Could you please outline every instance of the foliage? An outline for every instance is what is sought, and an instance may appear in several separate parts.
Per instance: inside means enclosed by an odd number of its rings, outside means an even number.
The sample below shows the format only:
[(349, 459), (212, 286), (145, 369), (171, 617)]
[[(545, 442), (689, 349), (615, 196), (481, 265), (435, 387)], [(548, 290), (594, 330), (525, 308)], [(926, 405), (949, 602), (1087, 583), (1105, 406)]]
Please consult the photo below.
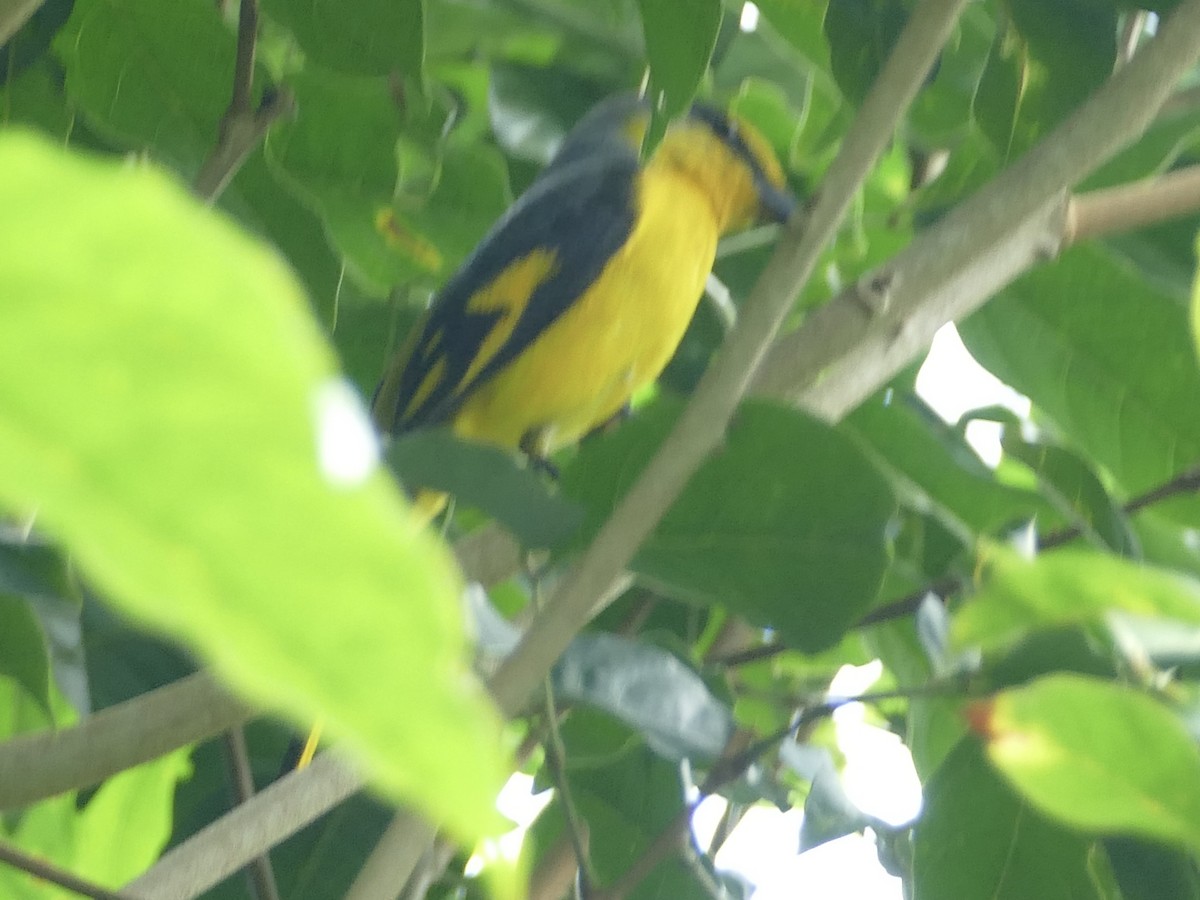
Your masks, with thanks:
[[(916, 897), (1200, 898), (1197, 715), (1200, 705), (1200, 303), (1194, 290), (1196, 217), (1180, 217), (1082, 243), (1031, 269), (958, 326), (972, 355), (1033, 403), (1029, 416), (985, 408), (946, 424), (916, 392), (913, 363), (837, 424), (763, 397), (744, 401), (725, 438), (635, 557), (630, 585), (574, 644), (550, 680), (562, 710), (536, 703), (504, 733), (469, 667), (460, 575), (435, 534), (421, 529), (375, 457), (360, 408), (426, 302), (597, 99), (648, 80), (665, 120), (698, 93), (733, 107), (773, 143), (797, 195), (815, 192), (915, 5), (907, 0), (762, 0), (755, 29), (739, 28), (740, 4), (651, 0), (261, 0), (253, 78), (241, 108), (229, 105), (240, 41), (237, 0), (47, 0), (0, 51), (0, 505), (0, 761), (11, 737), (72, 725), (205, 666), (275, 715), (245, 726), (258, 787), (275, 778), (290, 733), (318, 716), (389, 800), (409, 800), (464, 842), (427, 896), (485, 896), (488, 882), (466, 874), (472, 841), (498, 830), (490, 804), (506, 770), (518, 764), (557, 792), (521, 850), (535, 881), (566, 847), (573, 817), (587, 822), (589, 876), (604, 887), (647, 865), (627, 896), (693, 898), (744, 888), (714, 869), (715, 846), (661, 854), (662, 836), (686, 817), (694, 786), (744, 804), (808, 805), (804, 846), (870, 827), (887, 865)], [(1131, 35), (1153, 40), (1136, 4), (1114, 0), (972, 2), (795, 306), (791, 329), (1048, 135), (1123, 63)], [(487, 583), (488, 603), (473, 603), (485, 671), (607, 518), (664, 438), (728, 330), (715, 305), (703, 303), (669, 369), (632, 416), (555, 458), (559, 479), (434, 433), (396, 442), (385, 460), (396, 471), (457, 494), (445, 543), (488, 541), (498, 522), (536, 552)], [(0, 840), (112, 889), (226, 812), (227, 774), (211, 741), (0, 816)], [(909, 746), (925, 793), (920, 819), (896, 829), (855, 808), (842, 789), (825, 691), (840, 667), (880, 659), (883, 673), (876, 718)], [(359, 794), (272, 852), (281, 897), (342, 896), (389, 818), (383, 800)], [(1199, 161), (1200, 107), (1185, 89), (1140, 137), (1081, 187), (1125, 185)], [(777, 233), (766, 229), (723, 243), (715, 272), (739, 307), (749, 294)], [(257, 111), (263, 117), (211, 209), (189, 192)], [(964, 436), (973, 421), (993, 421), (1003, 432), (998, 465), (984, 464)], [(15, 869), (0, 868), (0, 894), (16, 897), (69, 896)], [(244, 881), (231, 877), (205, 896), (246, 897)], [(509, 762), (520, 737), (547, 749)]]

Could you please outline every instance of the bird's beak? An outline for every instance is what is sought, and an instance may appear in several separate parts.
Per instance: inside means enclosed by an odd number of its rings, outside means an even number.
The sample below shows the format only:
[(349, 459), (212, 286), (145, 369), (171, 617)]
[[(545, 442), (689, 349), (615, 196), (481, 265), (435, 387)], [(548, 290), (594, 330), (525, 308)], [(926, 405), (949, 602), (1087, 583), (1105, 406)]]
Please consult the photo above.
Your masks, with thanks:
[(782, 224), (786, 224), (795, 210), (797, 205), (796, 199), (785, 190), (777, 187), (764, 179), (758, 179), (757, 188), (760, 207), (763, 215)]

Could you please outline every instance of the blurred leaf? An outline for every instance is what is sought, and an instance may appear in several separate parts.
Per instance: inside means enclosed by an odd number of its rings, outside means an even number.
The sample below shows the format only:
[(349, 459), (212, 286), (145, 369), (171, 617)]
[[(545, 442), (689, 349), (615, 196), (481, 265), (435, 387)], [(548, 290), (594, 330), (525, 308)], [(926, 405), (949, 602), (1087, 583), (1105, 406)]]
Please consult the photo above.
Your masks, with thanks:
[[(235, 37), (220, 19), (217, 5), (207, 0), (76, 0), (71, 18), (55, 40), (55, 48), (67, 70), (67, 91), (95, 129), (131, 149), (149, 149), (178, 165), (186, 178), (193, 174), (216, 141), (218, 124), (228, 103), (235, 53)], [(222, 73), (224, 77), (209, 77), (209, 73)]]
[[(589, 826), (589, 850), (598, 881), (602, 884), (611, 884), (625, 872), (684, 809), (685, 801), (677, 764), (662, 759), (644, 747), (635, 747), (607, 766), (570, 770), (568, 783), (573, 802)], [(697, 899), (709, 896), (677, 854), (669, 854), (629, 896), (632, 900)], [(535, 859), (565, 836), (561, 803), (555, 802), (534, 824), (522, 849), (522, 854)]]
[(1001, 24), (975, 98), (976, 119), (1004, 159), (1021, 154), (1062, 119), (1111, 75), (1116, 57), (1117, 16), (1112, 6), (1092, 0), (1061, 0), (1050, 5), (1037, 0), (1009, 0), (1005, 5), (1010, 17)]
[(805, 798), (798, 851), (802, 853), (833, 840), (859, 832), (871, 823), (869, 818), (850, 800), (835, 767), (829, 750), (823, 747), (802, 745), (790, 740), (780, 745), (780, 761), (791, 768), (802, 778), (810, 782), (810, 788)]
[(899, 496), (918, 509), (929, 509), (932, 515), (960, 538), (968, 539), (975, 535), (993, 533), (1027, 519), (1052, 515), (1050, 508), (1033, 492), (1001, 483), (993, 471), (984, 464), (959, 430), (945, 423), (919, 396), (890, 388), (865, 402), (849, 415), (841, 427), (870, 446), (872, 458), (890, 476)]
[(421, 85), (423, 77), (424, 49), (424, 0), (263, 0), (263, 11), (289, 28), (311, 61), (344, 72), (380, 75), (399, 73)]
[(1072, 451), (1046, 443), (1025, 440), (1016, 427), (1003, 430), (1002, 446), (1005, 453), (1027, 465), (1036, 475), (1044, 493), (1066, 518), (1074, 521), (1089, 541), (1123, 556), (1136, 558), (1141, 556), (1139, 544), (1122, 508), (1108, 493), (1085, 459)]
[[(444, 551), (416, 530), (386, 479), (373, 464), (368, 423), (335, 373), (329, 354), (307, 320), (297, 288), (273, 254), (234, 231), (153, 171), (82, 160), (21, 134), (0, 141), (0, 168), (10, 175), (0, 202), (0, 239), (9, 250), (0, 263), (0, 294), (10, 297), (0, 341), (0, 382), (6, 389), (0, 435), (0, 496), (9, 508), (38, 508), (40, 524), (70, 547), (82, 570), (130, 615), (187, 641), (237, 686), (264, 704), (279, 706), (301, 721), (326, 713), (335, 732), (354, 744), (387, 789), (414, 797), (464, 836), (479, 834), (491, 823), (491, 798), (502, 773), (492, 716), (466, 674), (457, 582)], [(402, 712), (377, 688), (383, 682), (409, 698)], [(64, 251), (52, 260), (37, 250), (50, 243)], [(397, 602), (397, 591), (421, 601)]]
[(1059, 260), (1031, 271), (958, 326), (970, 353), (996, 376), (1030, 398), (1076, 448), (1086, 449), (1087, 456), (1108, 469), (1131, 495), (1150, 489), (1166, 482), (1200, 458), (1200, 416), (1180, 415), (1180, 411), (1200, 407), (1200, 370), (1188, 331), (1184, 299), (1154, 288), (1130, 266), (1096, 245), (1081, 245), (1066, 252)]
[[(156, 859), (169, 838), (174, 791), (177, 783), (190, 773), (189, 747), (117, 774), (104, 783), (81, 810), (76, 810), (77, 799), (73, 791), (36, 804), (23, 811), (8, 834), (23, 850), (102, 887), (115, 889), (146, 870)], [(0, 895), (13, 900), (69, 900), (79, 895), (50, 885), (18, 869), (0, 866)]]
[(830, 3), (825, 15), (824, 28), (829, 44), (833, 75), (845, 96), (853, 103), (860, 104), (880, 71), (908, 18), (904, 4), (898, 0), (836, 0)]
[(1106, 840), (1105, 846), (1124, 900), (1198, 900), (1200, 896), (1200, 879), (1195, 862), (1189, 854), (1166, 846), (1134, 838), (1119, 837)]
[(687, 109), (707, 69), (721, 23), (722, 7), (720, 0), (638, 0), (648, 60), (653, 114), (663, 124)]
[(823, 26), (828, 13), (829, 0), (764, 0), (756, 3), (761, 13), (775, 30), (810, 61), (824, 68), (828, 68), (830, 50)]
[(461, 440), (445, 429), (405, 434), (392, 441), (387, 452), (388, 463), (403, 483), (415, 488), (430, 488), (451, 494), (459, 503), (479, 509), (504, 524), (527, 548), (553, 547), (570, 537), (582, 521), (582, 510), (549, 491), (543, 478), (526, 466), (521, 465), (512, 453), (494, 446)]
[(586, 703), (604, 709), (642, 734), (654, 750), (670, 759), (693, 758), (712, 761), (721, 755), (732, 732), (732, 713), (710, 693), (700, 676), (671, 653), (649, 644), (601, 632), (577, 636), (554, 669), (554, 690), (563, 700)]
[(1200, 750), (1179, 719), (1162, 703), (1127, 686), (1081, 676), (1052, 675), (978, 703), (970, 714), (975, 727), (985, 736), (989, 759), (1025, 798), (1042, 812), (1077, 828), (1099, 832), (1123, 832), (1185, 845), (1194, 851), (1200, 846)]
[(1098, 869), (1094, 841), (1047, 819), (1026, 804), (987, 765), (978, 742), (968, 739), (961, 741), (925, 785), (923, 814), (915, 826), (913, 863), (915, 895), (923, 900), (1028, 900), (1035, 897), (1080, 900), (1112, 900), (1111, 875)]
[(983, 583), (969, 603), (964, 604), (955, 615), (951, 634), (957, 646), (979, 645), (989, 650), (1012, 642), (1033, 630), (1097, 620), (1112, 610), (1143, 617), (1159, 617), (1200, 626), (1200, 582), (1172, 572), (1139, 565), (1107, 554), (1071, 549), (1058, 550), (1029, 561), (1002, 547), (989, 547), (983, 557), (986, 567)]
[(542, 166), (547, 165), (565, 135), (587, 112), (608, 93), (605, 86), (565, 67), (545, 67), (508, 63), (495, 66), (491, 70), (488, 89), (488, 111), (495, 138), (508, 153)]
[(49, 713), (49, 662), (45, 636), (27, 601), (0, 592), (0, 676), (11, 678)]
[(191, 777), (190, 748), (183, 748), (152, 761), (125, 771), (107, 780), (87, 803), (75, 821), (76, 849), (69, 869), (106, 887), (117, 888), (146, 871), (161, 853), (171, 833), (174, 795), (177, 783)]
[[(760, 625), (776, 628), (787, 644), (811, 652), (830, 646), (874, 601), (888, 558), (889, 531), (896, 504), (888, 484), (852, 443), (830, 427), (797, 412), (755, 400), (743, 404), (721, 450), (702, 467), (638, 553), (632, 568), (669, 593), (698, 602), (724, 605)], [(614, 434), (586, 443), (563, 476), (562, 491), (588, 508), (585, 532), (592, 533), (614, 507), (672, 425), (678, 406), (662, 402), (638, 415)]]

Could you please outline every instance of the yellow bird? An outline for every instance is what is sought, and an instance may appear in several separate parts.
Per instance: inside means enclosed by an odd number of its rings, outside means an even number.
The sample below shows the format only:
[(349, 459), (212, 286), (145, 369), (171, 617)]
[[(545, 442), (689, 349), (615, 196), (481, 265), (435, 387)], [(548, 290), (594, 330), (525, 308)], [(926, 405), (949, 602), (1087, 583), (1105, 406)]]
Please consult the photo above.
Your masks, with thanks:
[[(658, 377), (683, 337), (713, 265), (718, 237), (765, 217), (785, 222), (795, 207), (780, 165), (764, 138), (750, 126), (699, 102), (668, 130), (652, 157), (642, 164), (638, 153), (651, 115), (644, 101), (625, 93), (601, 102), (569, 133), (549, 167), (512, 206), (447, 283), (391, 363), (371, 404), (376, 425), (385, 435), (447, 425), (462, 438), (521, 450), (540, 461), (622, 411), (634, 393)], [(444, 506), (445, 495), (425, 490), (416, 496), (419, 510), (430, 519)], [(321, 733), (318, 725), (305, 743), (297, 768), (310, 762)]]
[(638, 390), (658, 377), (683, 337), (713, 265), (718, 237), (765, 216), (784, 222), (795, 208), (778, 161), (764, 138), (748, 124), (699, 103), (670, 127), (651, 158), (640, 163), (639, 150), (650, 116), (647, 104), (625, 93), (601, 102), (570, 132), (551, 165), (512, 206), (446, 284), (389, 367), (374, 397), (373, 415), (382, 433), (397, 434), (425, 427), (448, 426), (461, 438), (522, 450), (539, 461), (614, 417)]

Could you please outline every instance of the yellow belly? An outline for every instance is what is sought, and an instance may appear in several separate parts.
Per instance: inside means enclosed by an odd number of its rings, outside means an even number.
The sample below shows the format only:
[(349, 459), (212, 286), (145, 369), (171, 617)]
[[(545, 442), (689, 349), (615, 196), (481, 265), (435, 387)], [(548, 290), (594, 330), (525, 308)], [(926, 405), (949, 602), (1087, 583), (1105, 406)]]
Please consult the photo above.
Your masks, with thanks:
[(690, 180), (670, 173), (658, 173), (658, 177), (643, 180), (638, 200), (642, 211), (631, 237), (607, 265), (591, 288), (510, 365), (473, 393), (454, 418), (454, 430), (466, 438), (515, 447), (529, 434), (537, 434), (539, 452), (544, 454), (575, 441), (619, 411), (635, 391), (655, 380), (674, 353), (694, 312), (714, 260), (718, 229), (711, 203)]

